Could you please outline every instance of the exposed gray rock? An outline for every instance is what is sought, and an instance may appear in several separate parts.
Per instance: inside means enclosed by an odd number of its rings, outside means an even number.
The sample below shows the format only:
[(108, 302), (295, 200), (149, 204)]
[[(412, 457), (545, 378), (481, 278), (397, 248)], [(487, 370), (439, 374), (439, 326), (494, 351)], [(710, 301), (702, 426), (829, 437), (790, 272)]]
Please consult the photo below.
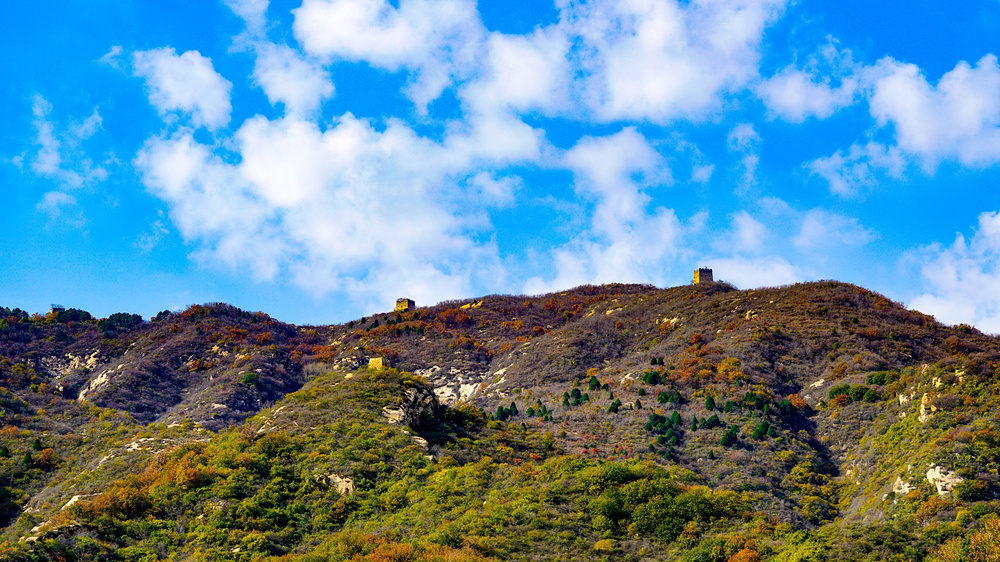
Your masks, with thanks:
[(333, 473), (328, 476), (328, 481), (330, 485), (337, 489), (337, 490), (341, 495), (346, 496), (352, 495), (355, 491), (355, 484), (352, 478), (348, 477), (342, 477), (334, 473)]
[(955, 486), (965, 480), (954, 472), (937, 465), (931, 465), (926, 474), (927, 480), (936, 488), (937, 494), (943, 498), (950, 497)]
[(402, 402), (397, 406), (387, 406), (383, 407), (382, 413), (389, 423), (395, 425), (404, 425), (411, 428), (417, 427), (422, 413), (437, 416), (440, 406), (435, 393), (424, 387), (406, 389)]

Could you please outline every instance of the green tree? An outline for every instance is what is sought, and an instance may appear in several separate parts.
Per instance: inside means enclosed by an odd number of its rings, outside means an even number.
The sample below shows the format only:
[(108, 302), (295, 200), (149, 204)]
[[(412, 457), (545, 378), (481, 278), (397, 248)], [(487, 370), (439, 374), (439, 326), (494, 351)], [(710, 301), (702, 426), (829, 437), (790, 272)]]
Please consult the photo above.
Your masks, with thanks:
[(737, 442), (737, 437), (736, 430), (735, 426), (731, 426), (722, 436), (720, 440), (721, 446), (725, 447), (729, 447), (733, 445)]

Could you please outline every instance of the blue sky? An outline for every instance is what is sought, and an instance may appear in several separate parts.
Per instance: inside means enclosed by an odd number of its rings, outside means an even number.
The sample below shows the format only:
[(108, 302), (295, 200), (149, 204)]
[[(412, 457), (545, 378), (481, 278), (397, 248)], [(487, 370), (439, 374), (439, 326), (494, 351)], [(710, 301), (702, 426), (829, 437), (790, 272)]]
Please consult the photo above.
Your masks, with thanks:
[(694, 267), (711, 266), (718, 277), (744, 288), (832, 278), (862, 285), (951, 323), (965, 322), (1000, 333), (1000, 35), (1000, 2), (816, 2), (808, 0), (559, 0), (554, 3), (456, 0), (235, 0), (177, 3), (95, 1), (7, 3), (0, 10), (0, 118), (0, 202), (6, 225), (0, 232), (0, 305), (42, 312), (55, 302), (105, 316), (121, 310), (149, 315), (199, 302), (224, 301), (295, 323), (339, 322), (389, 308), (396, 297), (408, 296), (423, 304), (493, 293), (540, 293), (588, 283), (642, 282), (665, 286), (688, 283)]

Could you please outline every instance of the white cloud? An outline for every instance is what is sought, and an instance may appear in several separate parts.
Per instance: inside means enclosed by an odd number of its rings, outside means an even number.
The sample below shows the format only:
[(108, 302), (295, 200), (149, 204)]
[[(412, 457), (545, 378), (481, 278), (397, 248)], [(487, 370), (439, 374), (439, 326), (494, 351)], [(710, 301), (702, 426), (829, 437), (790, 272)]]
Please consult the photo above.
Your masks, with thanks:
[[(505, 202), (504, 181), (474, 175), (469, 181), (470, 162), (480, 162), (488, 156), (469, 152), (459, 155), (447, 146), (420, 137), (399, 121), (390, 121), (382, 132), (374, 129), (370, 123), (346, 114), (327, 129), (292, 116), (273, 121), (258, 116), (245, 122), (234, 136), (238, 163), (232, 164), (214, 154), (214, 147), (198, 144), (189, 132), (148, 141), (135, 162), (148, 189), (171, 206), (171, 217), (186, 240), (199, 248), (197, 255), (235, 270), (248, 270), (265, 280), (287, 271), (296, 285), (319, 294), (342, 290), (365, 302), (381, 302), (408, 293), (428, 302), (470, 293), (475, 280), (490, 279), (492, 287), (503, 276), (497, 272), (498, 259), (495, 246), (477, 243), (474, 236), (485, 227), (480, 209)], [(482, 198), (468, 206), (469, 198), (479, 196), (473, 189), (482, 189)], [(462, 189), (471, 182), (473, 190)]]
[(596, 198), (598, 203), (595, 210), (593, 224), (597, 231), (605, 235), (618, 236), (634, 222), (644, 217), (650, 198), (640, 190), (634, 178), (639, 174), (655, 182), (669, 179), (669, 174), (661, 160), (661, 156), (651, 147), (646, 139), (634, 128), (628, 128), (612, 136), (599, 138), (587, 137), (578, 142), (565, 156), (565, 166), (577, 173), (576, 188), (581, 195)]
[(933, 315), (945, 323), (969, 322), (986, 332), (1000, 334), (1000, 293), (997, 289), (1000, 285), (1000, 212), (987, 212), (979, 216), (978, 227), (971, 240), (967, 241), (963, 234), (958, 234), (953, 244), (949, 247), (934, 245), (921, 249), (922, 275), (926, 286), (925, 292), (910, 302), (911, 307)]
[(730, 150), (742, 154), (740, 164), (742, 171), (740, 182), (740, 187), (745, 190), (757, 186), (757, 171), (759, 163), (759, 153), (761, 142), (761, 138), (750, 123), (740, 123), (733, 128), (729, 134), (727, 139)]
[(485, 170), (474, 175), (470, 180), (470, 184), (473, 189), (473, 200), (484, 201), (496, 207), (507, 207), (513, 204), (515, 200), (515, 193), (523, 186), (520, 178), (508, 176), (498, 177)]
[(613, 136), (584, 138), (565, 154), (564, 165), (574, 171), (576, 192), (586, 200), (594, 202), (586, 231), (579, 233), (571, 242), (552, 251), (555, 277), (548, 281), (536, 276), (526, 283), (525, 292), (534, 293), (587, 283), (664, 281), (667, 258), (676, 254), (686, 228), (672, 210), (660, 207), (649, 209), (651, 198), (643, 191), (643, 187), (652, 187), (670, 182), (669, 172), (660, 156), (640, 133), (632, 128), (626, 128)]
[(923, 159), (926, 168), (931, 169), (941, 160), (954, 159), (965, 165), (987, 165), (1000, 162), (1000, 68), (995, 55), (986, 55), (974, 67), (962, 61), (952, 70), (943, 75), (936, 86), (932, 86), (917, 66), (886, 58), (868, 71), (871, 84), (870, 107), (872, 116), (882, 125), (891, 124), (894, 128), (898, 145), (904, 150)]
[(170, 232), (163, 220), (163, 212), (159, 211), (159, 217), (152, 222), (148, 230), (140, 235), (133, 245), (143, 253), (148, 253), (157, 247), (160, 243)]
[(385, 0), (304, 0), (301, 6), (294, 10), (294, 35), (306, 52), (315, 56), (347, 61), (363, 61), (388, 71), (409, 70), (416, 75), (408, 88), (409, 96), (422, 111), (451, 84), (456, 76), (463, 76), (474, 66), (484, 32), (474, 0), (400, 0), (397, 8)]
[(691, 180), (692, 182), (705, 184), (710, 181), (716, 167), (712, 164), (698, 165), (697, 164), (692, 167)]
[(322, 101), (333, 96), (334, 86), (327, 72), (316, 62), (306, 60), (295, 50), (286, 46), (265, 43), (258, 46), (257, 58), (254, 70), (254, 79), (263, 89), (272, 104), (283, 103), (287, 113), (308, 116), (316, 113)]
[(149, 92), (149, 101), (163, 114), (176, 111), (188, 115), (195, 127), (221, 128), (229, 124), (231, 111), (230, 92), (233, 85), (215, 71), (210, 59), (203, 56), (197, 51), (188, 51), (178, 56), (173, 48), (166, 47), (147, 51), (138, 51), (133, 54), (133, 64), (135, 75), (145, 79)]
[(802, 281), (805, 277), (804, 272), (798, 267), (790, 263), (782, 257), (770, 256), (757, 258), (736, 257), (711, 259), (707, 261), (707, 265), (712, 268), (718, 281), (727, 281), (742, 289), (784, 285)]
[(96, 108), (90, 116), (78, 123), (73, 124), (65, 131), (60, 132), (50, 118), (52, 105), (40, 95), (35, 95), (32, 106), (33, 122), (36, 132), (35, 143), (38, 149), (30, 162), (31, 169), (38, 175), (56, 181), (62, 189), (73, 190), (93, 185), (106, 179), (109, 173), (103, 166), (94, 164), (81, 148), (81, 142), (95, 134), (102, 127), (102, 119)]
[(834, 89), (827, 79), (822, 82), (816, 82), (815, 77), (792, 67), (787, 67), (766, 81), (759, 88), (759, 93), (770, 111), (779, 117), (794, 123), (800, 123), (811, 117), (826, 118), (830, 116), (838, 109), (849, 105), (853, 100), (857, 85), (857, 81), (849, 80)]
[(846, 154), (840, 150), (828, 157), (819, 158), (806, 164), (806, 169), (827, 181), (832, 192), (842, 196), (852, 196), (873, 189), (886, 176), (896, 180), (901, 179), (907, 163), (902, 150), (897, 146), (888, 146), (875, 142), (870, 142), (864, 145), (853, 144)]
[(721, 106), (723, 95), (741, 90), (757, 76), (761, 42), (764, 30), (783, 10), (787, 0), (721, 0), (683, 3), (672, 0), (612, 0), (601, 2), (563, 2), (562, 19), (570, 35), (579, 37), (583, 45), (575, 54), (586, 77), (586, 98), (601, 118), (608, 120), (633, 119), (666, 122), (679, 118), (700, 119)]
[(447, 88), (459, 84), (463, 99), (483, 111), (532, 111), (608, 121), (626, 119), (660, 122), (682, 119), (700, 120), (723, 106), (724, 96), (741, 91), (756, 78), (764, 29), (779, 17), (789, 0), (719, 0), (685, 3), (674, 0), (602, 0), (590, 2), (559, 1), (560, 23), (537, 28), (524, 36), (486, 32), (473, 0), (327, 0), (306, 0), (295, 12), (294, 35), (308, 54), (326, 59), (365, 62), (386, 71), (407, 71), (412, 79), (407, 92), (421, 112)]
[(490, 33), (485, 46), (487, 54), (482, 65), (482, 77), (465, 88), (462, 93), (465, 103), (482, 111), (493, 112), (511, 109), (519, 111), (538, 110), (550, 113), (566, 109), (569, 103), (568, 92), (570, 77), (570, 67), (567, 57), (570, 45), (567, 37), (556, 28), (537, 28), (529, 35), (510, 35), (499, 33)]
[(266, 24), (266, 15), (269, 5), (269, 0), (222, 0), (237, 16), (243, 19), (249, 30), (254, 33), (262, 31)]
[(862, 226), (857, 219), (848, 217), (818, 209), (814, 209), (806, 212), (802, 218), (799, 231), (794, 240), (794, 245), (800, 249), (811, 250), (823, 248), (828, 249), (863, 246), (877, 238), (877, 234), (873, 231)]
[[(858, 66), (854, 64), (850, 50), (839, 50), (831, 39), (817, 54), (809, 59), (803, 69), (790, 65), (780, 70), (773, 76), (763, 81), (757, 86), (756, 91), (772, 115), (793, 123), (800, 123), (811, 117), (823, 119), (830, 117), (835, 111), (852, 104), (859, 89)], [(841, 83), (837, 86), (833, 85), (834, 79)]]
[(52, 220), (57, 219), (62, 213), (64, 207), (74, 207), (77, 202), (76, 198), (66, 193), (57, 191), (46, 192), (41, 200), (37, 205), (37, 208), (49, 215)]
[(730, 247), (737, 252), (748, 252), (752, 253), (761, 251), (768, 236), (768, 229), (764, 224), (754, 218), (747, 211), (740, 211), (732, 216), (732, 235), (730, 241)]
[(121, 56), (123, 52), (123, 47), (119, 45), (115, 45), (110, 48), (108, 52), (101, 57), (98, 61), (101, 64), (103, 64), (119, 70), (122, 68)]

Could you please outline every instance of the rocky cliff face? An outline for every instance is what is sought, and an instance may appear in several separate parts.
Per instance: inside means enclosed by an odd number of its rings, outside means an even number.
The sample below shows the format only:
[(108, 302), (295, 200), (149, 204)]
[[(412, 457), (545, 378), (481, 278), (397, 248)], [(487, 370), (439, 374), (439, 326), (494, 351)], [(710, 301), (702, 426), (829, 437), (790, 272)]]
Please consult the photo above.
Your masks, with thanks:
[(421, 386), (407, 389), (398, 405), (391, 405), (382, 407), (382, 414), (391, 425), (402, 425), (415, 430), (420, 424), (422, 418), (436, 418), (440, 411), (440, 405), (434, 392), (429, 388)]

